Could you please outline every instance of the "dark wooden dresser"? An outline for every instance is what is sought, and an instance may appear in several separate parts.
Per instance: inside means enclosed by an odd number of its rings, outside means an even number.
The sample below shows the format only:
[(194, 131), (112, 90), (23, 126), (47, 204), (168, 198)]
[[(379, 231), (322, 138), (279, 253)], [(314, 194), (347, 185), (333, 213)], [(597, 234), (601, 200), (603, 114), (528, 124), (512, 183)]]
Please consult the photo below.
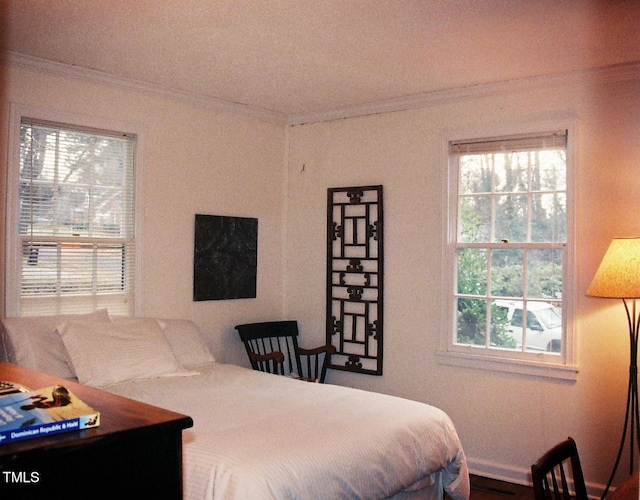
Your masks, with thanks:
[(194, 421), (190, 417), (118, 396), (90, 387), (6, 363), (0, 363), (0, 379), (18, 383), (30, 389), (37, 389), (54, 385), (63, 385), (100, 414), (100, 427), (9, 443), (0, 445), (0, 499), (44, 498), (77, 499), (101, 498), (124, 499), (182, 499), (182, 430), (192, 426)]

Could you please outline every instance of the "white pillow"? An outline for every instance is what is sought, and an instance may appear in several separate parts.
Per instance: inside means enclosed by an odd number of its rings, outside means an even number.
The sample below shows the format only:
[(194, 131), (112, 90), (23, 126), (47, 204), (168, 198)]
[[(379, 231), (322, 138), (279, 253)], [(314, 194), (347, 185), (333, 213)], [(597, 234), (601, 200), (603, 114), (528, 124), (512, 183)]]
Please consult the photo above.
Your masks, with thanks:
[(14, 364), (60, 377), (70, 379), (75, 378), (75, 374), (68, 362), (66, 350), (62, 341), (56, 330), (57, 325), (68, 321), (83, 320), (105, 323), (110, 323), (110, 318), (106, 309), (84, 314), (73, 314), (46, 316), (4, 318), (2, 322), (4, 327), (5, 345), (7, 360)]
[(70, 322), (59, 325), (57, 329), (66, 348), (79, 382), (96, 387), (106, 387), (125, 381), (150, 379), (160, 377), (193, 375), (197, 373), (188, 371), (179, 366), (169, 344), (157, 322), (141, 319), (137, 321), (133, 317), (130, 321), (118, 323)]
[(202, 365), (215, 362), (215, 359), (202, 340), (199, 330), (195, 324), (190, 320), (176, 319), (159, 319), (158, 322), (171, 346), (175, 356), (180, 365), (186, 368), (195, 368)]

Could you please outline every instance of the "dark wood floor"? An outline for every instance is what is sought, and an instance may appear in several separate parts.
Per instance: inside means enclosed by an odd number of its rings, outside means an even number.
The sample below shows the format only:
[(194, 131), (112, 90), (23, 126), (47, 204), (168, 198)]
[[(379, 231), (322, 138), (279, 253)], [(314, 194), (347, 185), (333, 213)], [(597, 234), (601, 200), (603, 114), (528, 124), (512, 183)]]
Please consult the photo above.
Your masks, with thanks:
[(533, 500), (533, 491), (531, 487), (524, 486), (471, 475), (470, 477), (471, 487), (471, 491), (470, 500)]

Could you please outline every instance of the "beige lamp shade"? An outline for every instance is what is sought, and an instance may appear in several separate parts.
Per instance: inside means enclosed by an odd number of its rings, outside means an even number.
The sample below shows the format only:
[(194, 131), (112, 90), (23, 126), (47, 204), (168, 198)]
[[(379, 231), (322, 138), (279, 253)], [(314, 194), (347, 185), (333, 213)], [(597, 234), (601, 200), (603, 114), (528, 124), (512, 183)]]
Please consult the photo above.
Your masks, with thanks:
[(587, 291), (587, 295), (608, 298), (640, 298), (640, 238), (614, 238), (611, 243)]

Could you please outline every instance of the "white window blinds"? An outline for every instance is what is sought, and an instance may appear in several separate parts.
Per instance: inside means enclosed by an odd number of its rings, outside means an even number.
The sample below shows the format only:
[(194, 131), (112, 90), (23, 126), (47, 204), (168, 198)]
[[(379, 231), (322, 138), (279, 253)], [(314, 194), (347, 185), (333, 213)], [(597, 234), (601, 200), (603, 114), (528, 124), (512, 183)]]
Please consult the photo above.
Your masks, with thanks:
[(18, 231), (21, 261), (19, 312), (21, 316), (91, 311), (105, 307), (113, 314), (133, 314), (135, 254), (134, 188), (135, 136), (76, 128), (22, 118), (21, 122), (18, 200)]
[(535, 134), (512, 136), (498, 137), (464, 141), (452, 141), (450, 144), (450, 154), (482, 154), (539, 151), (566, 149), (567, 141), (567, 130), (560, 130), (558, 131), (541, 134)]

